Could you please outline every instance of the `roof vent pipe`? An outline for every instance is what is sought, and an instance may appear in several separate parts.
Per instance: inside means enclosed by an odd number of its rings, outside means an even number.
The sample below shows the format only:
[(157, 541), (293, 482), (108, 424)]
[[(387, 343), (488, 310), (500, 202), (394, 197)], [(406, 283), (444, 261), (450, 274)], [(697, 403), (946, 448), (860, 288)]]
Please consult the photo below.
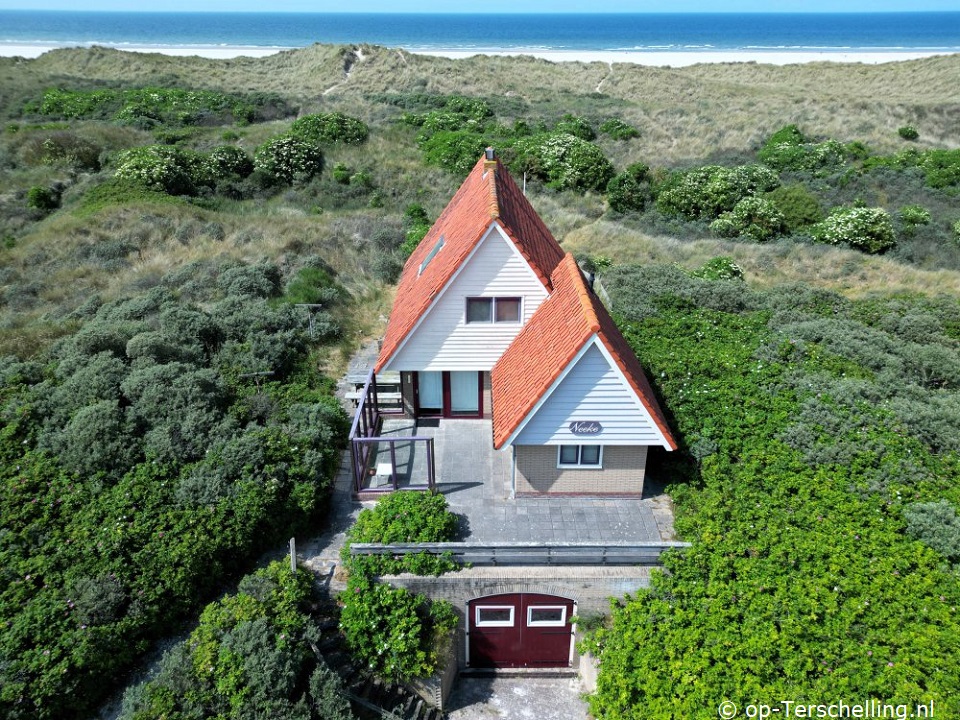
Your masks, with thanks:
[(487, 147), (485, 150), (485, 160), (491, 161), (496, 159), (496, 153), (494, 147)]

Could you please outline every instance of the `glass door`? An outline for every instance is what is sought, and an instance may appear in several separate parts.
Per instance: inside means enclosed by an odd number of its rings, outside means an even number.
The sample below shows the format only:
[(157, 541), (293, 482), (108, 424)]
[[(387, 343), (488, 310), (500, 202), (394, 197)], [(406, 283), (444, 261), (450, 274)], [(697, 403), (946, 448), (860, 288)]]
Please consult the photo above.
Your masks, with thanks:
[(443, 377), (441, 371), (420, 371), (418, 375), (418, 409), (420, 414), (435, 415), (443, 414)]
[(449, 416), (464, 416), (477, 417), (480, 412), (480, 386), (479, 382), (480, 374), (475, 371), (451, 371), (449, 375), (450, 395), (450, 401)]

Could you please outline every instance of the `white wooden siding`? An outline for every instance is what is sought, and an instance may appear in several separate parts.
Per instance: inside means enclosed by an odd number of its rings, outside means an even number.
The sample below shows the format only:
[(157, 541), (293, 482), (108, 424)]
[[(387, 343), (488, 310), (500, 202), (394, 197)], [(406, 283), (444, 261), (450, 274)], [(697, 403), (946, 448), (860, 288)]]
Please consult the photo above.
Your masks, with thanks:
[[(496, 225), (492, 224), (472, 255), (468, 257), (459, 273), (453, 278), (383, 370), (466, 370), (489, 371), (547, 295), (545, 288), (522, 256)], [(466, 297), (521, 297), (521, 312), (523, 323), (465, 323)]]
[[(513, 441), (514, 445), (548, 445), (569, 444), (612, 445), (663, 445), (662, 436), (646, 409), (641, 405), (632, 389), (598, 346), (595, 337), (575, 365), (570, 369)], [(572, 434), (568, 425), (575, 421), (598, 421), (602, 426), (601, 434), (586, 436)], [(496, 397), (495, 402), (510, 401)]]

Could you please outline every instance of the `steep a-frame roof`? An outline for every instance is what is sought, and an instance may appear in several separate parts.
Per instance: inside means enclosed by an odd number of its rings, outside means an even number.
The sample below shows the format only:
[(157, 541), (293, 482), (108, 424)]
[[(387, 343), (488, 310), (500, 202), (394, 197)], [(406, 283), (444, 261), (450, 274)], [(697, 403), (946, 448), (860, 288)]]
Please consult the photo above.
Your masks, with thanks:
[(587, 343), (595, 336), (608, 352), (671, 449), (677, 447), (640, 363), (597, 296), (589, 289), (572, 255), (567, 254), (551, 275), (552, 293), (540, 306), (492, 370), (493, 418), (494, 447), (501, 448), (531, 415), (540, 401), (547, 395)]
[(497, 224), (510, 239), (549, 292), (551, 274), (564, 255), (559, 245), (499, 160), (482, 157), (475, 166), (430, 230), (406, 262), (398, 284), (396, 296), (375, 370), (379, 372), (391, 357), (401, 346), (433, 303), (437, 296), (460, 269), (492, 224)]

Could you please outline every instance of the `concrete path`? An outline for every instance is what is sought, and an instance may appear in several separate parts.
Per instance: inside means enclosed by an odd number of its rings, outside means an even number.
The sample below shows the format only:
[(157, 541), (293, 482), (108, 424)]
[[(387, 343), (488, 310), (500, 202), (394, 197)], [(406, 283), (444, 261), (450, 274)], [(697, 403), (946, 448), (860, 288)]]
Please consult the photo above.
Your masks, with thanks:
[(589, 717), (587, 704), (582, 700), (579, 680), (575, 678), (541, 678), (509, 676), (505, 677), (460, 677), (450, 698), (447, 718), (451, 720), (584, 720)]

